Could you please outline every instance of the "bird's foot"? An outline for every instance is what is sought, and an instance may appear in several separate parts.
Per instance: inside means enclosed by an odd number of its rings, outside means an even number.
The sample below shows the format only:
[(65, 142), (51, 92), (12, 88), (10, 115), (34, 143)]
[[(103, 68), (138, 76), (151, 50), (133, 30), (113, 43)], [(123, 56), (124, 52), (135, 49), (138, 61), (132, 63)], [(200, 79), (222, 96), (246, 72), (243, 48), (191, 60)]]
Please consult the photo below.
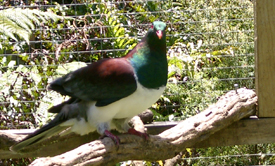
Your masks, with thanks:
[(145, 139), (146, 140), (150, 139), (149, 138), (149, 135), (146, 133), (140, 132), (134, 129), (135, 128), (130, 128), (129, 130), (128, 128), (128, 133), (131, 134), (139, 136)]
[(106, 130), (104, 131), (104, 135), (112, 139), (117, 146), (120, 144), (120, 140), (119, 137), (111, 133), (110, 131)]

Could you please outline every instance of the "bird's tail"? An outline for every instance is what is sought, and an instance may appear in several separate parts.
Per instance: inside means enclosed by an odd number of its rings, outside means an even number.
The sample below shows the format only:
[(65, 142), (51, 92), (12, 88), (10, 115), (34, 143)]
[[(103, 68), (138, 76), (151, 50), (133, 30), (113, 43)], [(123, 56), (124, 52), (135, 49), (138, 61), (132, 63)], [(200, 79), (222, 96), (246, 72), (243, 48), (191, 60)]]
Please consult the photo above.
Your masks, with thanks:
[(29, 146), (36, 143), (40, 142), (45, 139), (54, 135), (56, 135), (58, 134), (67, 128), (69, 127), (67, 126), (54, 125), (50, 123), (37, 130), (33, 133), (28, 136), (18, 143), (12, 146), (11, 146), (10, 150), (13, 151), (18, 151), (24, 148), (25, 147)]
[[(73, 98), (69, 100), (54, 107), (50, 109), (54, 112), (58, 113), (54, 119), (44, 126), (28, 136), (18, 143), (14, 145), (9, 149), (13, 151), (18, 151), (27, 146), (40, 142), (45, 139), (54, 135), (58, 134), (66, 129), (70, 127), (70, 125), (61, 125), (65, 122), (71, 119), (77, 118), (79, 115), (79, 111), (84, 110), (79, 108), (78, 103), (76, 103), (80, 100)], [(69, 134), (70, 130), (66, 132)]]

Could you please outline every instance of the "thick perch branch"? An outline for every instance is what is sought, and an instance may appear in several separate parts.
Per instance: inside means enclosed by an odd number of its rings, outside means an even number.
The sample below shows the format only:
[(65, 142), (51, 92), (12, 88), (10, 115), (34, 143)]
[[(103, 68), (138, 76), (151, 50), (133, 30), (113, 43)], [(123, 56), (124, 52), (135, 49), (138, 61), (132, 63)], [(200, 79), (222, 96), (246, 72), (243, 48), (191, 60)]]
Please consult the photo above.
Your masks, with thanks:
[(146, 141), (138, 137), (130, 135), (123, 135), (119, 136), (121, 140), (118, 150), (110, 138), (105, 138), (101, 140), (97, 140), (83, 145), (73, 150), (51, 158), (40, 158), (34, 161), (31, 165), (33, 166), (42, 164), (45, 165), (73, 165), (78, 163), (80, 165), (112, 165), (118, 162), (128, 160), (146, 160), (151, 161), (162, 160), (174, 157), (178, 153), (182, 151), (187, 147), (192, 147), (196, 143), (206, 139), (212, 134), (236, 121), (255, 113), (256, 107), (257, 97), (254, 91), (243, 88), (238, 90), (237, 95), (235, 91), (231, 91), (220, 98), (218, 102), (199, 114), (179, 123), (178, 125), (155, 136), (151, 135), (148, 141)]
[[(255, 114), (257, 97), (254, 91), (243, 88), (238, 90), (238, 95), (235, 90), (229, 92), (220, 98), (218, 102), (199, 114), (179, 123), (178, 125), (159, 134), (154, 136), (150, 135), (150, 139), (146, 141), (139, 137), (125, 134), (119, 135), (121, 142), (118, 149), (110, 138), (106, 138), (90, 142), (90, 140), (96, 139), (99, 135), (93, 133), (83, 137), (73, 135), (64, 138), (60, 137), (54, 137), (34, 147), (30, 147), (19, 154), (5, 151), (7, 157), (15, 156), (15, 158), (22, 157), (45, 156), (51, 156), (63, 153), (65, 153), (51, 158), (40, 158), (34, 161), (32, 165), (60, 165), (74, 165), (78, 163), (80, 165), (113, 165), (118, 162), (128, 160), (146, 160), (150, 161), (170, 159), (187, 147), (193, 147), (210, 136), (214, 133), (247, 116)], [(77, 148), (68, 152), (65, 152), (76, 147)], [(87, 144), (77, 147), (85, 142)], [(53, 142), (56, 138), (58, 141)], [(12, 141), (8, 143), (11, 144)], [(0, 153), (2, 156), (1, 150)]]

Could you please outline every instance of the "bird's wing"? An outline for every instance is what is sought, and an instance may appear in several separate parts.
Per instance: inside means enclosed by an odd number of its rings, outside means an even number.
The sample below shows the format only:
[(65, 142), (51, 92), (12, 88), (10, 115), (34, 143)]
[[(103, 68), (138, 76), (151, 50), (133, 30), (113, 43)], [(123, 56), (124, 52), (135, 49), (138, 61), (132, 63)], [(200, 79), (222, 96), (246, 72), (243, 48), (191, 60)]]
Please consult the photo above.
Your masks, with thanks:
[(117, 58), (115, 59), (105, 59), (89, 65), (85, 67), (81, 68), (62, 77), (56, 80), (50, 84), (49, 88), (58, 92), (63, 95), (68, 95), (74, 98), (86, 101), (96, 101), (96, 106), (105, 106), (129, 95), (133, 93), (136, 89), (137, 85), (135, 77), (134, 70), (129, 61), (125, 58)]

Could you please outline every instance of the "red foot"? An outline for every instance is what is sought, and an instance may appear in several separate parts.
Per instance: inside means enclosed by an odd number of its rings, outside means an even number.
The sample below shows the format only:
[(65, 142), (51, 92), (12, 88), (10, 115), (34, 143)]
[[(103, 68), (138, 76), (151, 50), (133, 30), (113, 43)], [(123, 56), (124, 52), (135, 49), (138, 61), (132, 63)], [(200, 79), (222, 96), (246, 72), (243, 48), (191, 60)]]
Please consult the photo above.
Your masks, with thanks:
[(120, 140), (119, 137), (118, 137), (110, 132), (111, 131), (105, 130), (104, 133), (107, 137), (109, 137), (114, 141), (117, 146), (120, 144)]
[(149, 139), (149, 135), (147, 133), (143, 133), (135, 130), (134, 128), (130, 128), (128, 131), (129, 135), (130, 134), (136, 135), (142, 137), (147, 140)]

